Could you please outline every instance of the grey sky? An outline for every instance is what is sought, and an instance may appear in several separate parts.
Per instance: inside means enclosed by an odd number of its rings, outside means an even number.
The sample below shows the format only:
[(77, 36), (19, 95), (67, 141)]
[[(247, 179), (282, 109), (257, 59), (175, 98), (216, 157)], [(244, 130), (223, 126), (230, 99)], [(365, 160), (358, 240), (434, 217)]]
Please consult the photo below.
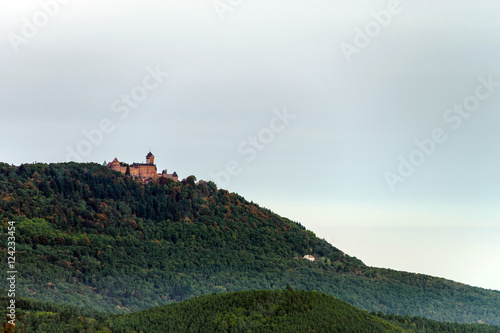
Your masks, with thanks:
[[(76, 150), (87, 139), (82, 131), (93, 132), (105, 118), (110, 120), (112, 129), (80, 159), (101, 163), (115, 158), (128, 162), (142, 162), (150, 146), (159, 167), (184, 177), (193, 174), (200, 179), (214, 180), (230, 190), (301, 223), (341, 249), (373, 265), (426, 273), (498, 290), (500, 269), (491, 264), (500, 256), (499, 231), (499, 166), (500, 85), (455, 129), (443, 117), (448, 109), (474, 95), (482, 77), (500, 83), (499, 1), (399, 1), (267, 1), (191, 1), (146, 1), (73, 1), (46, 9), (54, 11), (45, 24), (39, 1), (0, 1), (0, 159), (11, 164), (66, 161), (69, 149)], [(438, 127), (447, 137), (405, 180), (390, 187), (385, 176), (388, 171), (398, 176), (399, 155), (406, 159), (418, 148), (414, 140), (427, 140)], [(121, 96), (140, 91), (146, 77), (157, 68), (168, 73), (140, 102), (125, 116), (116, 106), (125, 106)], [(356, 31), (379, 25), (369, 44), (347, 58), (340, 47), (346, 43), (355, 47)], [(260, 135), (268, 141), (250, 162), (242, 149), (251, 147), (249, 137)], [(285, 109), (296, 117), (269, 135), (271, 121)], [(232, 160), (240, 166), (227, 185), (212, 175), (220, 174)], [(490, 258), (472, 271), (457, 258), (464, 251), (473, 258)], [(375, 14), (398, 8), (386, 24), (376, 23)], [(40, 27), (27, 38), (26, 24), (36, 19)], [(437, 266), (429, 253), (448, 253)]]

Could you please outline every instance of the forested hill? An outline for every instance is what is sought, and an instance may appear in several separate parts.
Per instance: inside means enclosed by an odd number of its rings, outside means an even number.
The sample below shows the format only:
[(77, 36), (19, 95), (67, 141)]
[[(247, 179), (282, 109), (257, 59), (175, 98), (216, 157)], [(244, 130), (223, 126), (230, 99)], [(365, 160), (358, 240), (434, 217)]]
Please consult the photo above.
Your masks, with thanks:
[[(192, 176), (178, 183), (164, 178), (147, 184), (97, 164), (64, 163), (12, 166), (0, 163), (0, 216), (4, 229), (1, 236), (5, 238), (7, 221), (16, 221), (18, 295), (51, 302), (71, 304), (108, 312), (127, 312), (140, 310), (200, 295), (221, 292), (260, 289), (281, 289), (288, 285), (296, 289), (324, 291), (364, 310), (423, 316), (444, 321), (500, 323), (500, 292), (486, 290), (427, 276), (368, 267), (359, 260), (346, 254), (319, 238), (299, 224), (277, 215), (235, 194), (218, 188), (212, 182), (196, 184), (196, 178)], [(306, 253), (315, 256), (315, 263), (302, 259)], [(5, 239), (2, 243), (2, 251), (6, 252)]]
[[(146, 333), (169, 332), (283, 332), (292, 333), (315, 332), (337, 332), (341, 333), (358, 332), (382, 333), (391, 332), (428, 333), (434, 332), (445, 333), (499, 333), (500, 327), (481, 324), (444, 323), (418, 317), (387, 315), (380, 313), (370, 313), (358, 309), (329, 295), (313, 291), (295, 291), (288, 286), (286, 290), (270, 291), (245, 291), (201, 296), (180, 302), (129, 314), (114, 315), (70, 306), (46, 303), (32, 300), (21, 299), (16, 328), (16, 332), (117, 332), (142, 332)], [(0, 308), (5, 310), (8, 300), (0, 295)], [(4, 331), (8, 331), (8, 324), (4, 323)]]

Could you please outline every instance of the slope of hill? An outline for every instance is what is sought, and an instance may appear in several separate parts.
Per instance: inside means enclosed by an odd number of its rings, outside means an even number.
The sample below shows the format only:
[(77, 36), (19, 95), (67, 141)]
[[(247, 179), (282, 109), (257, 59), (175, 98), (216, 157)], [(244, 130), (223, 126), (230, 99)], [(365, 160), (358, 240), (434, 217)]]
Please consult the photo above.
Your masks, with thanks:
[[(192, 176), (181, 182), (162, 180), (146, 184), (96, 164), (65, 163), (12, 166), (0, 163), (0, 220), (5, 230), (8, 221), (16, 221), (18, 285), (20, 295), (46, 301), (74, 305), (110, 312), (131, 312), (165, 304), (199, 295), (230, 291), (261, 289), (281, 289), (288, 285), (298, 289), (323, 291), (365, 310), (427, 317), (443, 321), (500, 323), (500, 292), (475, 288), (439, 278), (368, 267), (359, 260), (345, 254), (300, 225), (246, 200), (241, 196), (219, 189), (212, 182), (197, 184)], [(301, 258), (306, 254), (313, 254), (317, 260), (313, 263)], [(6, 252), (4, 239), (1, 249)]]
[[(130, 314), (120, 315), (112, 315), (75, 307), (53, 304), (49, 304), (31, 300), (21, 300), (18, 321), (14, 331), (19, 332), (49, 331), (66, 333), (87, 331), (98, 332), (252, 332), (414, 332), (492, 333), (500, 331), (500, 327), (481, 324), (442, 323), (427, 319), (370, 313), (356, 308), (329, 295), (313, 291), (294, 291), (288, 287), (285, 291), (252, 291), (207, 295)], [(7, 299), (0, 297), (0, 304), (3, 309), (7, 303)], [(4, 323), (4, 332), (10, 328)]]

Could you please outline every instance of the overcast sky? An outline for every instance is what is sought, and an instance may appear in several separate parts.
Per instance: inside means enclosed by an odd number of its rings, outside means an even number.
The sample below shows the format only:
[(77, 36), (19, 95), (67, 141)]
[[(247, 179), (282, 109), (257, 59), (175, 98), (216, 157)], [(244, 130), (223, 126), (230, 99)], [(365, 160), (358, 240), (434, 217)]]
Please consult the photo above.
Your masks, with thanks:
[(109, 162), (115, 157), (124, 162), (143, 162), (150, 148), (155, 155), (158, 168), (177, 172), (181, 178), (191, 175), (208, 180), (304, 225), (339, 248), (371, 265), (434, 275), (482, 287), (500, 290), (500, 226), (500, 171), (499, 141), (500, 137), (500, 57), (498, 1), (357, 1), (243, 1), (119, 1), (5, 0), (0, 3), (0, 160), (11, 164), (76, 161)]

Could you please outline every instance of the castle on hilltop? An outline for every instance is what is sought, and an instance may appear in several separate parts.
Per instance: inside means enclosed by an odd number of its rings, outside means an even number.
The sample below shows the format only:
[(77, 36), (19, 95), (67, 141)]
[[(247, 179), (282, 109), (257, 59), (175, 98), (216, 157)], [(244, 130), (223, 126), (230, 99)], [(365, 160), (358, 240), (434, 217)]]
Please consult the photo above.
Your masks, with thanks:
[(146, 156), (146, 163), (133, 163), (131, 166), (121, 162), (116, 158), (111, 162), (110, 161), (107, 165), (111, 170), (118, 171), (125, 174), (129, 171), (130, 175), (134, 176), (144, 181), (144, 182), (148, 182), (154, 179), (159, 178), (173, 179), (174, 181), (178, 181), (178, 176), (176, 172), (172, 174), (168, 174), (166, 169), (161, 172), (163, 173), (157, 173), (157, 169), (154, 163), (154, 156), (150, 151)]

